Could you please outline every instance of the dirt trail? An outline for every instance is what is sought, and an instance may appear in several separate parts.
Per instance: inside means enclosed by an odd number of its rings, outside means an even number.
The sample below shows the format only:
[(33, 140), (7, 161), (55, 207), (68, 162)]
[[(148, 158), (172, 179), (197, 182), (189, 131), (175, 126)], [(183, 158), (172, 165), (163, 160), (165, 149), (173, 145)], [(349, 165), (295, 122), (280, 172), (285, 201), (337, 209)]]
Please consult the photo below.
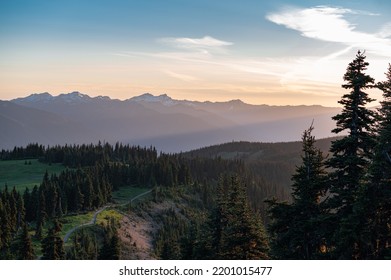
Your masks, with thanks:
[(85, 226), (92, 225), (96, 223), (97, 215), (109, 207), (111, 205), (108, 205), (101, 208), (95, 212), (93, 218), (89, 222), (76, 226), (68, 231), (64, 237), (64, 243), (66, 243), (69, 239), (72, 233), (81, 228)]
[[(81, 228), (85, 226), (92, 225), (96, 223), (97, 217), (100, 213), (109, 207), (116, 206), (126, 205), (128, 202), (125, 203), (120, 205), (116, 205), (110, 204), (103, 207), (97, 210), (94, 214), (93, 218), (89, 222), (76, 226), (68, 231), (65, 235), (63, 240), (65, 244), (69, 239), (69, 238), (72, 234), (72, 233)], [(152, 190), (148, 190), (148, 191), (142, 193), (134, 197), (130, 200), (130, 204), (131, 203), (137, 199), (138, 199), (143, 196), (148, 194), (153, 191)]]

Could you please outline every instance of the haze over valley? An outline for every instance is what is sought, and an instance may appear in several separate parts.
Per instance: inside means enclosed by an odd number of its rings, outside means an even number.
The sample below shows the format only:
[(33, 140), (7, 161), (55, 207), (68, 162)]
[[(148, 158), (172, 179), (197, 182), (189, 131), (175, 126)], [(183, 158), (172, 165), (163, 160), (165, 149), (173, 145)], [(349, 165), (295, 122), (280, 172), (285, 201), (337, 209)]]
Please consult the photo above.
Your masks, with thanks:
[(251, 105), (238, 100), (233, 100), (225, 102), (203, 102), (171, 99), (167, 94), (159, 95), (145, 94), (124, 100), (112, 99), (106, 96), (91, 97), (78, 91), (54, 96), (48, 93), (35, 94), (9, 101), (0, 101), (0, 126), (3, 132), (0, 137), (1, 149), (9, 149), (15, 146), (23, 146), (29, 143), (40, 143), (45, 145), (95, 143), (99, 141), (112, 143), (119, 142), (136, 145), (147, 146), (153, 145), (159, 150), (167, 152), (179, 152), (232, 141), (279, 142), (296, 141), (300, 140), (301, 134), (314, 121), (315, 130), (314, 134), (319, 138), (332, 136), (331, 131), (334, 124), (330, 117), (339, 113), (340, 108), (316, 106), (283, 106)]

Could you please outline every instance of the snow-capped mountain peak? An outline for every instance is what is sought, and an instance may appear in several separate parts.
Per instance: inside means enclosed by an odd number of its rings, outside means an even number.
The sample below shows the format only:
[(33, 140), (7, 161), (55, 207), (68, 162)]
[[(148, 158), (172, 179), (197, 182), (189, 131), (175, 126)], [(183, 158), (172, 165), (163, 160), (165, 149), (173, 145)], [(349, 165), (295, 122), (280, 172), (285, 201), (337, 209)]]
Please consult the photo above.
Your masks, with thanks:
[(91, 99), (88, 95), (80, 93), (81, 92), (76, 91), (66, 94), (60, 94), (57, 98), (61, 99), (69, 103), (78, 102), (85, 102)]
[(133, 97), (127, 100), (129, 100), (130, 101), (144, 103), (160, 103), (166, 106), (172, 106), (178, 104), (178, 100), (174, 100), (166, 94), (158, 95), (160, 96), (155, 96), (149, 93), (146, 93), (139, 96)]
[(112, 99), (108, 96), (104, 96), (100, 95), (95, 98), (98, 100), (109, 101)]
[(15, 99), (16, 102), (21, 101), (23, 101), (31, 103), (46, 103), (50, 101), (54, 98), (52, 95), (47, 92), (43, 92), (45, 93), (35, 93), (28, 96), (24, 98), (19, 98)]

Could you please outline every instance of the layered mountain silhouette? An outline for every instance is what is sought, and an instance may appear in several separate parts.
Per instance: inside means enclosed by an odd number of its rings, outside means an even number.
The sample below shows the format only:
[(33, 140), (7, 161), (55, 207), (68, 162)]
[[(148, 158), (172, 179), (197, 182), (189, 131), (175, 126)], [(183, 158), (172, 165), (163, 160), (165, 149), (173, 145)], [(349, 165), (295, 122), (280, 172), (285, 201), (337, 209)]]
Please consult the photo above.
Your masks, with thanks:
[(332, 137), (331, 130), (335, 125), (330, 118), (340, 112), (340, 108), (325, 107), (317, 105), (311, 106), (283, 106), (251, 105), (238, 100), (233, 100), (225, 102), (204, 102), (181, 100), (175, 100), (164, 94), (157, 96), (148, 93), (125, 100), (112, 99), (105, 96), (93, 97), (77, 92), (53, 96), (48, 93), (33, 94), (24, 98), (19, 98), (9, 101), (0, 101), (0, 149), (8, 149), (29, 143), (36, 142), (47, 145), (64, 144), (97, 143), (98, 141), (114, 143), (119, 142), (145, 146), (154, 145), (157, 149), (167, 152), (178, 152), (231, 141), (281, 142), (300, 140), (302, 132), (314, 121), (316, 138)]

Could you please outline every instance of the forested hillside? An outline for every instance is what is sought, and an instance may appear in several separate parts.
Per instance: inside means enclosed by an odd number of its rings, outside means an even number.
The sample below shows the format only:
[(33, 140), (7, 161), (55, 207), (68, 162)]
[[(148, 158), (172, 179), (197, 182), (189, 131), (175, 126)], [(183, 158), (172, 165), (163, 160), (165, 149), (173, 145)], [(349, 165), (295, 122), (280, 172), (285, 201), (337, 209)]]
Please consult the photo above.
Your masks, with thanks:
[[(18, 247), (17, 243), (21, 233), (32, 235), (36, 241), (47, 240), (46, 234), (58, 234), (60, 230), (61, 220), (65, 217), (96, 209), (112, 202), (112, 193), (117, 190), (136, 187), (159, 188), (161, 191), (155, 191), (155, 198), (166, 189), (181, 188), (185, 190), (194, 188), (204, 189), (203, 201), (214, 201), (213, 193), (221, 174), (228, 174), (247, 173), (244, 163), (238, 160), (228, 160), (185, 156), (181, 154), (170, 155), (162, 153), (158, 154), (154, 148), (144, 148), (118, 144), (113, 146), (106, 144), (44, 147), (38, 144), (31, 144), (24, 148), (20, 147), (1, 152), (1, 159), (6, 162), (21, 159), (32, 159), (37, 158), (42, 162), (49, 164), (61, 164), (66, 168), (58, 174), (42, 174), (43, 179), (41, 184), (19, 192), (12, 186), (1, 187), (1, 222), (2, 226), (1, 245), (2, 257), (7, 258), (24, 258), (27, 253), (13, 249)], [(261, 192), (265, 185), (251, 184)], [(249, 175), (244, 178), (249, 182), (254, 178)], [(260, 197), (261, 202), (267, 197)], [(273, 196), (278, 193), (272, 191)], [(53, 228), (49, 225), (54, 223)]]

